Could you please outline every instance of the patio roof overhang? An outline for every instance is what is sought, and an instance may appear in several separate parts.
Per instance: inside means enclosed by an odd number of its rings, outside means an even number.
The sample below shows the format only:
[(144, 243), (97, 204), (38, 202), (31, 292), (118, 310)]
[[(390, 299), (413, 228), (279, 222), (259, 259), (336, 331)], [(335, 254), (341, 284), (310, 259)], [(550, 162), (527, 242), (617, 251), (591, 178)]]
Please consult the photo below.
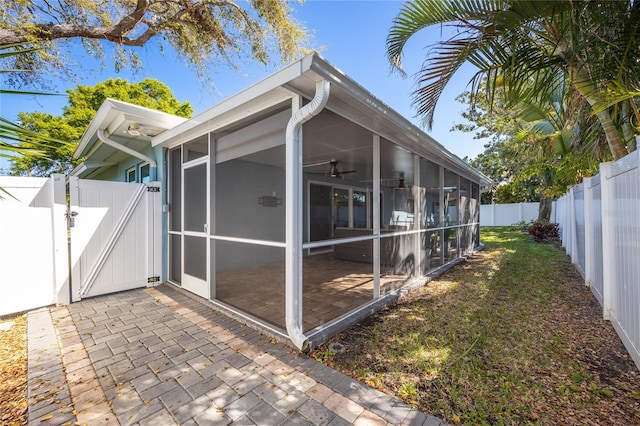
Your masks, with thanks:
[(73, 158), (83, 158), (87, 159), (78, 165), (70, 174), (71, 176), (86, 177), (100, 169), (113, 166), (131, 156), (154, 163), (153, 159), (148, 158), (141, 152), (150, 147), (152, 138), (185, 121), (185, 118), (108, 98), (102, 104), (81, 138)]
[(263, 111), (280, 107), (293, 97), (298, 95), (310, 100), (315, 96), (317, 83), (324, 80), (331, 83), (331, 93), (325, 107), (364, 128), (410, 151), (420, 155), (484, 186), (492, 183), (488, 177), (471, 167), (415, 125), (402, 116), (342, 72), (328, 63), (318, 53), (314, 52), (250, 87), (223, 101), (193, 118), (152, 138), (151, 145), (176, 146), (208, 132), (221, 130), (229, 126), (245, 121), (250, 117)]

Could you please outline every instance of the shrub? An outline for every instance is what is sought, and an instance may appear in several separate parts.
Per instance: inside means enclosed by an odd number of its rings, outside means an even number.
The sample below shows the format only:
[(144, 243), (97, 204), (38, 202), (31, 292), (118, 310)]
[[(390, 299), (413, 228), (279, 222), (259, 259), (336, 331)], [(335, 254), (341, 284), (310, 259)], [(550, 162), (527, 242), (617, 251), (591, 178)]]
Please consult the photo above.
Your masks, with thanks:
[(523, 231), (528, 231), (528, 230), (534, 222), (533, 220), (528, 221), (522, 220), (512, 224), (511, 226)]
[(539, 242), (548, 242), (551, 240), (559, 238), (559, 227), (557, 223), (551, 223), (533, 222), (528, 230), (529, 234), (533, 237), (534, 241)]

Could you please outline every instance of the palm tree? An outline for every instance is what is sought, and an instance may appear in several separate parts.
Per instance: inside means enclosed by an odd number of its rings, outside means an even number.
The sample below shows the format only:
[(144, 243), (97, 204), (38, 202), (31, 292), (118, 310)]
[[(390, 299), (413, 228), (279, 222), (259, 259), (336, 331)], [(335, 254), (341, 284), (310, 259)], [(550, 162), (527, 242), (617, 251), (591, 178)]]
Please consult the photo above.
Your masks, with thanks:
[[(36, 133), (4, 117), (0, 117), (0, 158), (14, 158), (14, 156), (29, 153), (36, 155), (45, 155), (44, 153), (48, 147), (54, 146), (58, 147), (69, 143)], [(28, 54), (39, 50), (35, 47), (27, 47), (23, 44), (14, 44), (10, 45), (0, 46), (0, 61), (14, 56)], [(31, 96), (36, 95), (57, 95), (52, 93), (16, 90), (0, 88), (0, 95), (27, 95)], [(13, 73), (22, 71), (23, 70), (0, 69), (0, 73)], [(28, 146), (19, 146), (19, 142), (28, 142)]]
[[(45, 156), (46, 151), (52, 147), (61, 147), (70, 143), (58, 140), (32, 131), (4, 117), (0, 117), (0, 158), (14, 159), (16, 155), (23, 155), (27, 153), (39, 156)], [(31, 47), (25, 47), (24, 44), (14, 44), (0, 47), (0, 60), (13, 56), (31, 53), (37, 50), (37, 48)], [(4, 88), (0, 88), (0, 95), (55, 95), (50, 93), (14, 90)], [(2, 193), (13, 198), (13, 196), (0, 186), (0, 200), (3, 199)], [(0, 73), (16, 72), (16, 70), (4, 69), (0, 69)], [(28, 142), (28, 146), (20, 146), (20, 142)]]
[[(455, 35), (434, 45), (417, 75), (418, 88), (414, 94), (414, 104), (428, 126), (432, 125), (435, 106), (446, 84), (463, 63), (468, 62), (476, 66), (479, 70), (471, 80), (473, 96), (479, 96), (483, 81), (488, 89), (485, 94), (492, 103), (496, 88), (501, 87), (515, 103), (526, 95), (535, 96), (565, 84), (571, 84), (588, 103), (602, 126), (612, 155), (617, 159), (627, 154), (629, 147), (636, 148), (630, 143), (639, 130), (631, 122), (633, 110), (637, 121), (638, 115), (634, 97), (638, 97), (640, 46), (640, 2), (633, 0), (609, 2), (512, 0), (411, 0), (404, 5), (394, 21), (387, 38), (387, 55), (393, 69), (403, 73), (402, 62), (403, 49), (408, 40), (423, 28), (438, 25), (449, 25), (456, 29)], [(623, 131), (628, 133), (626, 140)]]

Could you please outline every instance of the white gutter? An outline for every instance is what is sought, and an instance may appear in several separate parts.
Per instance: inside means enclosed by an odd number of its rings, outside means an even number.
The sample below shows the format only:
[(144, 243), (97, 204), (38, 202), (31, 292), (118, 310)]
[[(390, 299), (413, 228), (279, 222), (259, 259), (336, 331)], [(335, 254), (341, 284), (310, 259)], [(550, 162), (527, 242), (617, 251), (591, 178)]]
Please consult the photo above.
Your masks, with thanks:
[(156, 180), (155, 171), (157, 168), (157, 164), (154, 159), (110, 139), (106, 136), (104, 130), (98, 129), (96, 134), (99, 140), (103, 143), (114, 148), (134, 157), (138, 158), (149, 163), (150, 167), (155, 172), (152, 172), (151, 180)]
[(302, 124), (318, 114), (326, 105), (330, 92), (330, 83), (326, 80), (316, 81), (316, 93), (311, 102), (293, 113), (286, 128), (286, 247), (286, 290), (285, 294), (286, 328), (289, 337), (297, 348), (304, 351), (308, 348), (309, 342), (302, 330), (303, 319), (302, 315), (303, 294), (302, 271), (302, 240), (300, 232), (302, 228), (302, 163), (301, 132)]

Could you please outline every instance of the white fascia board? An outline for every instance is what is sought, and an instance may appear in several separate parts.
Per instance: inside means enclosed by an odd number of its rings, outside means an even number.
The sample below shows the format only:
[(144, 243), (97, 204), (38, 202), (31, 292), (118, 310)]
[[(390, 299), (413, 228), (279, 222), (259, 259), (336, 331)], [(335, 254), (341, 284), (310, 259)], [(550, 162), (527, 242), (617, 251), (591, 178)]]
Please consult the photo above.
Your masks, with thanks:
[[(152, 138), (152, 146), (156, 146), (160, 145), (169, 148), (179, 145), (207, 133), (214, 132), (218, 130), (270, 107), (291, 99), (295, 95), (290, 91), (282, 87), (278, 87), (253, 99), (249, 103), (237, 105), (232, 108), (228, 109), (228, 105), (224, 105), (220, 104), (213, 108), (181, 125)], [(203, 117), (204, 114), (213, 110), (217, 113)]]
[[(274, 104), (293, 95), (281, 87), (293, 79), (300, 77), (308, 69), (314, 58), (319, 55), (312, 53), (253, 85), (226, 99), (189, 120), (157, 136), (152, 139), (152, 146), (163, 145), (168, 146), (167, 141), (172, 146), (187, 141), (200, 134), (212, 131), (223, 126), (222, 122), (228, 124), (248, 116), (253, 112), (256, 112), (263, 108), (257, 100), (261, 99), (265, 100), (272, 98), (267, 103)], [(221, 119), (225, 114), (229, 114), (228, 119)], [(246, 109), (240, 110), (243, 105)], [(274, 94), (269, 95), (273, 90)], [(231, 113), (235, 110), (235, 114)]]

